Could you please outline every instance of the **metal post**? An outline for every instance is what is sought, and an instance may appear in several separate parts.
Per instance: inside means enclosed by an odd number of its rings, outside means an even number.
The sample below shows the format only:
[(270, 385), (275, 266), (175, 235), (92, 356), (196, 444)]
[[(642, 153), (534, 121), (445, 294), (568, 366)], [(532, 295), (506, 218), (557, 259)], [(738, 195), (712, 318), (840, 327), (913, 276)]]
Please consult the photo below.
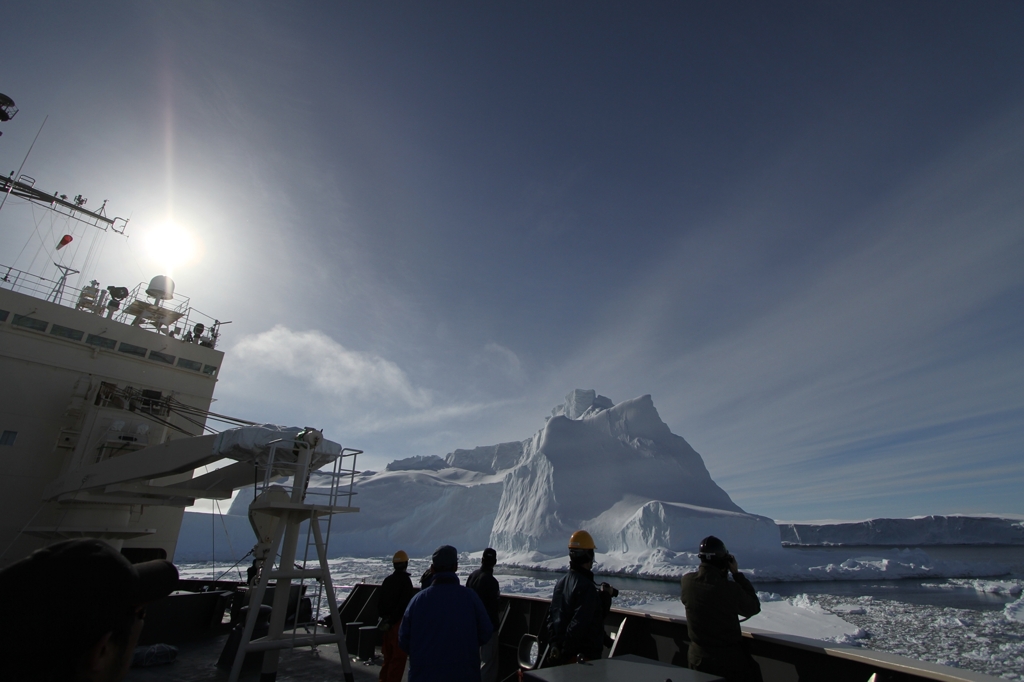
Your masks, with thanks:
[(249, 607), (241, 641), (236, 651), (229, 678), (229, 682), (237, 682), (243, 665), (247, 647), (252, 636), (259, 612), (259, 607), (262, 603), (269, 580), (274, 558), (281, 544), (285, 528), (280, 521), (275, 530), (275, 536), (270, 551), (269, 568), (265, 563), (256, 587), (250, 594)]

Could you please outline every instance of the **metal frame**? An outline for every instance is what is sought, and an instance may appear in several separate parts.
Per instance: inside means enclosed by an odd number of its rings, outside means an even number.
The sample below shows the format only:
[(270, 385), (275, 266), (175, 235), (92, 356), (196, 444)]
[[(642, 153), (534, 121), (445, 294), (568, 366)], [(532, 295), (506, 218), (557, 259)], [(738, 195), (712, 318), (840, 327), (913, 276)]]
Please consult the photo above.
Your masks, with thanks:
[[(257, 506), (257, 500), (251, 508), (278, 517), (268, 558), (271, 563), (262, 565), (257, 585), (250, 593), (249, 607), (240, 643), (232, 665), (229, 682), (237, 682), (246, 654), (251, 651), (265, 651), (261, 682), (271, 682), (276, 679), (279, 650), (305, 646), (316, 647), (322, 644), (336, 644), (340, 654), (345, 682), (354, 680), (339, 617), (339, 610), (327, 560), (327, 548), (320, 522), (325, 515), (329, 519), (336, 513), (358, 512), (358, 508), (350, 506), (354, 493), (355, 459), (362, 451), (344, 447), (335, 461), (326, 504), (307, 503), (308, 483), (312, 473), (310, 466), (316, 447), (300, 434), (294, 439), (282, 439), (271, 444), (263, 482), (264, 492), (291, 469), (289, 502), (274, 502)], [(321, 596), (325, 592), (335, 632), (318, 634), (315, 625), (312, 634), (298, 635), (299, 623), (293, 623), (290, 636), (285, 633), (286, 619), (293, 580), (298, 580), (301, 587), (309, 578), (319, 582), (317, 604), (319, 612)], [(250, 642), (259, 611), (271, 579), (276, 580), (269, 632), (265, 637)], [(295, 558), (302, 521), (308, 521), (306, 549), (302, 567), (296, 567)], [(307, 568), (311, 533), (317, 556), (317, 568)], [(347, 476), (350, 480), (347, 492), (341, 491), (340, 480)], [(286, 451), (295, 456), (294, 463), (278, 456)], [(342, 469), (342, 461), (351, 456), (351, 468)], [(337, 504), (343, 496), (348, 498), (346, 507)], [(300, 601), (295, 608), (296, 622), (298, 618)], [(296, 599), (301, 600), (303, 590), (299, 588)], [(271, 565), (280, 556), (275, 570)]]

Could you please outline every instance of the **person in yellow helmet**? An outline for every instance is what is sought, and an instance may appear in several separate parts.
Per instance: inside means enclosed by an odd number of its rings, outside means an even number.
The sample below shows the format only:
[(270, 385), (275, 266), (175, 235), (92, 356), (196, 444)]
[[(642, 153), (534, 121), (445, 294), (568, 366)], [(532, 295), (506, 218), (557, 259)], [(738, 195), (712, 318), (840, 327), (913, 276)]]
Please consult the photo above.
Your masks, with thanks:
[(580, 530), (572, 534), (569, 544), (570, 571), (556, 583), (548, 612), (544, 638), (548, 646), (547, 662), (554, 665), (575, 662), (580, 655), (587, 660), (600, 659), (604, 647), (611, 644), (604, 630), (604, 622), (610, 610), (612, 598), (617, 595), (617, 591), (605, 582), (599, 586), (595, 583), (592, 571), (596, 546), (588, 531)]
[(377, 628), (383, 631), (382, 642), (382, 652), (384, 660), (379, 675), (379, 682), (400, 682), (404, 673), (407, 660), (407, 653), (401, 649), (398, 643), (399, 627), (404, 613), (415, 592), (410, 576), (407, 571), (409, 558), (405, 551), (400, 550), (394, 554), (392, 562), (395, 571), (383, 581), (378, 601), (378, 613), (381, 618)]

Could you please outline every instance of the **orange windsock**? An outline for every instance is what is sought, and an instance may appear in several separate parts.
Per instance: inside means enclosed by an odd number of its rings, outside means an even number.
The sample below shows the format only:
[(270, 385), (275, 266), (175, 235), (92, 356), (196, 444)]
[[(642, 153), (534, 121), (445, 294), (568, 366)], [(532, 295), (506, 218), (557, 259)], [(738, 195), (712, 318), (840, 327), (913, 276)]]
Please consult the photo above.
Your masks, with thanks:
[(65, 234), (61, 239), (55, 249), (59, 250), (66, 246), (73, 241), (73, 237), (71, 235)]

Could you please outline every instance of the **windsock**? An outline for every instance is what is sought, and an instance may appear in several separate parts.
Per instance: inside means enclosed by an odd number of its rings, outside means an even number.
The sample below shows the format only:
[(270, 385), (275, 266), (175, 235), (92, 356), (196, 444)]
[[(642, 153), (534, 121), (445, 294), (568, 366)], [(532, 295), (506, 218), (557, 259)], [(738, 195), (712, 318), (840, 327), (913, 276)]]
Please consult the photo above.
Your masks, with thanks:
[(66, 234), (61, 238), (55, 250), (59, 250), (66, 246), (73, 241), (73, 236)]

